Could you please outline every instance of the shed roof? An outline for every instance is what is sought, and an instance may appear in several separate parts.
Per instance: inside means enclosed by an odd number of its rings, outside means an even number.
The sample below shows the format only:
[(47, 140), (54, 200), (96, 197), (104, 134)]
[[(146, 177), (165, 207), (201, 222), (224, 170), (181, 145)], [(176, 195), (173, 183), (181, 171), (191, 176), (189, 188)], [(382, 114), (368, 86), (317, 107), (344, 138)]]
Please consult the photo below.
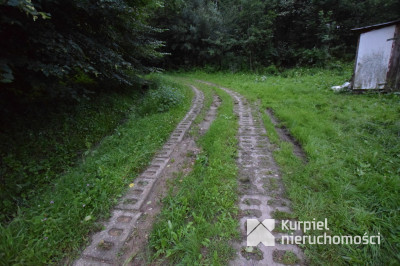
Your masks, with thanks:
[(385, 27), (397, 24), (400, 24), (400, 19), (396, 20), (388, 22), (373, 25), (357, 28), (352, 29), (352, 31), (366, 32), (369, 31)]

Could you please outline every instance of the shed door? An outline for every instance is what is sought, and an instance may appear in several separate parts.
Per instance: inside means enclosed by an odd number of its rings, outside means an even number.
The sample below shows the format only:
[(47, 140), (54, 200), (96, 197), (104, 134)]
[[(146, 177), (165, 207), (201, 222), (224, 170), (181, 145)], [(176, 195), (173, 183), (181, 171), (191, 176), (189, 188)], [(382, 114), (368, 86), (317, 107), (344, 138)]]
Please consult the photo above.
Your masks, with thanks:
[(392, 48), (394, 32), (395, 32), (395, 25), (363, 33), (360, 36), (354, 82), (353, 89), (382, 89), (386, 83), (386, 80)]

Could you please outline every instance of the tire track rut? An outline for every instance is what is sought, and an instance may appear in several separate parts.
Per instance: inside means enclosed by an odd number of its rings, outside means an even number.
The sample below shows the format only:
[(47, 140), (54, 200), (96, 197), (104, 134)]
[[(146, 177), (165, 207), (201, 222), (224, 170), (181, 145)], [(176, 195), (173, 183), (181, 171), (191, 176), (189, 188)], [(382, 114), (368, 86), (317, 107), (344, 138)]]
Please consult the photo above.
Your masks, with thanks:
[[(241, 242), (235, 242), (233, 245), (237, 254), (235, 260), (231, 261), (229, 265), (282, 265), (282, 258), (286, 251), (291, 251), (298, 257), (297, 265), (301, 265), (305, 264), (305, 258), (302, 250), (297, 245), (281, 245), (279, 239), (282, 237), (283, 233), (272, 232), (275, 238), (275, 246), (265, 246), (261, 243), (249, 253), (246, 249), (247, 245), (246, 219), (257, 219), (262, 222), (265, 219), (273, 219), (274, 212), (278, 211), (290, 213), (290, 201), (285, 198), (284, 187), (281, 178), (279, 168), (273, 158), (272, 151), (274, 149), (268, 138), (257, 106), (253, 106), (242, 96), (238, 93), (226, 88), (221, 87), (215, 84), (203, 81), (198, 81), (208, 85), (218, 87), (230, 95), (234, 100), (235, 105), (234, 110), (239, 120), (239, 128), (238, 135), (239, 145), (237, 162), (239, 169), (239, 194), (240, 222)], [(293, 235), (301, 235), (301, 231), (296, 231)], [(275, 229), (280, 225), (276, 222)]]
[(168, 169), (172, 158), (177, 157), (179, 154), (185, 156), (188, 150), (192, 149), (196, 149), (193, 140), (184, 139), (193, 122), (203, 107), (204, 94), (194, 86), (190, 86), (195, 93), (190, 110), (178, 125), (160, 151), (156, 154), (149, 167), (140, 175), (134, 180), (135, 186), (129, 189), (125, 195), (121, 198), (111, 214), (111, 218), (103, 225), (105, 229), (93, 235), (90, 245), (83, 251), (81, 257), (73, 264), (77, 266), (88, 265), (121, 265), (121, 256), (128, 248), (133, 250), (142, 248), (137, 245), (144, 241), (143, 238), (139, 241), (134, 243), (135, 247), (125, 245), (134, 237), (136, 231), (142, 231), (140, 227), (148, 228), (151, 222), (143, 223), (143, 219), (147, 219), (149, 214), (155, 217), (156, 213), (153, 208), (157, 196), (159, 197), (166, 180), (166, 176), (170, 176)]

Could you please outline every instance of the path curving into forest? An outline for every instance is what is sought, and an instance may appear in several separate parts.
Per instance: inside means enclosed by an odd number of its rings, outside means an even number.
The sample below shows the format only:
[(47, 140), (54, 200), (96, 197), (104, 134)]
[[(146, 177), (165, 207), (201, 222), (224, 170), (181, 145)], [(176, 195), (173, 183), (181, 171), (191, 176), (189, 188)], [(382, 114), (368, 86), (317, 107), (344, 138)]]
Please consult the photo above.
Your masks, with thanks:
[[(273, 231), (272, 233), (275, 238), (275, 246), (265, 246), (261, 243), (255, 248), (246, 249), (247, 245), (247, 231), (246, 224), (247, 219), (258, 219), (260, 222), (266, 219), (275, 219), (274, 213), (278, 212), (291, 213), (290, 205), (290, 201), (285, 198), (285, 192), (279, 168), (274, 159), (272, 154), (273, 148), (267, 136), (258, 106), (250, 104), (244, 97), (230, 89), (224, 88), (212, 83), (205, 81), (199, 81), (199, 82), (222, 89), (232, 97), (235, 105), (234, 110), (238, 118), (239, 125), (238, 138), (238, 156), (237, 163), (239, 170), (238, 174), (239, 196), (241, 242), (235, 242), (234, 246), (237, 256), (229, 265), (282, 265), (285, 260), (285, 254), (289, 251), (297, 257), (296, 264), (299, 265), (305, 264), (305, 257), (301, 248), (295, 245), (281, 245), (280, 240), (284, 233)], [(293, 232), (294, 235), (301, 235), (302, 231)], [(275, 228), (280, 227), (280, 223), (276, 220)]]

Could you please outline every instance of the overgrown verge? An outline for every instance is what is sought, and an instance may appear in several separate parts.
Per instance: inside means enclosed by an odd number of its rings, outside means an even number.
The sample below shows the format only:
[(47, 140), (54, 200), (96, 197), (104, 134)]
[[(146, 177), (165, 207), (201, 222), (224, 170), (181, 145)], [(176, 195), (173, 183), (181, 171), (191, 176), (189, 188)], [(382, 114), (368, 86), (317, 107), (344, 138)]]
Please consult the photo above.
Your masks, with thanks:
[[(207, 133), (198, 140), (203, 151), (197, 156), (193, 171), (184, 177), (176, 178), (173, 183), (173, 187), (163, 202), (162, 211), (150, 237), (150, 246), (155, 251), (154, 259), (168, 259), (170, 263), (192, 264), (225, 264), (232, 257), (233, 251), (228, 242), (238, 234), (237, 229), (238, 223), (236, 217), (238, 211), (236, 206), (237, 196), (237, 183), (236, 179), (237, 169), (235, 161), (237, 140), (236, 141), (237, 121), (233, 113), (233, 104), (231, 98), (225, 93), (218, 91), (218, 95), (222, 98), (222, 103), (218, 110), (218, 114)], [(204, 89), (206, 95), (210, 94), (210, 88), (199, 85), (198, 87)]]
[[(83, 160), (74, 165), (64, 164), (64, 173), (59, 172), (40, 189), (40, 194), (34, 194), (26, 204), (20, 206), (17, 214), (11, 222), (0, 226), (0, 244), (1, 264), (7, 265), (14, 264), (25, 264), (38, 265), (54, 263), (67, 256), (72, 256), (88, 239), (89, 233), (100, 227), (96, 220), (107, 218), (110, 209), (117, 201), (129, 184), (146, 165), (185, 114), (191, 104), (192, 92), (176, 84), (163, 84), (164, 88), (160, 91), (156, 90), (148, 92), (144, 98), (128, 98), (121, 95), (111, 99), (112, 105), (103, 104), (92, 110), (89, 104), (81, 106), (90, 110), (81, 114), (78, 107), (77, 118), (83, 118), (75, 124), (68, 123), (68, 116), (61, 124), (61, 128), (66, 132), (54, 134), (59, 130), (58, 126), (42, 132), (55, 139), (63, 138), (63, 142), (59, 143), (59, 147), (64, 147), (63, 143), (68, 143), (70, 139), (82, 144), (81, 136), (85, 137), (85, 133), (69, 136), (76, 130), (82, 130), (85, 126), (104, 129), (104, 124), (109, 129), (114, 127), (113, 134), (103, 139), (97, 147), (87, 147), (83, 153)], [(128, 109), (125, 123), (115, 127), (121, 116), (108, 115), (115, 107), (117, 112), (124, 112)], [(164, 110), (148, 108), (147, 102), (153, 102), (148, 98), (161, 100), (164, 105)], [(49, 144), (45, 144), (47, 138), (43, 137), (40, 143), (48, 148), (43, 152), (48, 157), (54, 147)], [(83, 145), (77, 144), (67, 151), (72, 158), (73, 150)], [(90, 143), (99, 136), (88, 136)], [(62, 162), (64, 158), (56, 158), (54, 162)], [(135, 109), (134, 104), (142, 106)]]
[[(305, 165), (293, 153), (292, 145), (280, 141), (269, 118), (263, 114), (270, 140), (279, 146), (275, 153), (275, 158), (281, 167), (288, 195), (293, 204), (293, 208), (299, 220), (310, 221), (327, 219), (331, 235), (376, 235), (380, 234), (382, 238), (381, 245), (306, 245), (306, 254), (313, 264), (319, 265), (321, 261), (330, 264), (398, 264), (400, 260), (399, 228), (398, 203), (400, 199), (400, 159), (398, 138), (400, 133), (400, 100), (398, 96), (377, 94), (355, 95), (344, 93), (338, 94), (329, 90), (330, 86), (344, 83), (350, 76), (350, 70), (294, 69), (282, 76), (261, 76), (246, 74), (207, 74), (198, 72), (189, 75), (196, 78), (211, 81), (236, 90), (250, 100), (261, 100), (263, 108), (272, 108), (279, 119), (299, 141), (304, 148), (309, 162)], [(322, 231), (311, 231), (312, 235), (319, 235)]]
[(74, 102), (58, 101), (33, 104), (15, 103), (11, 106), (3, 102), (3, 109), (1, 113), (2, 129), (0, 133), (0, 145), (1, 161), (0, 165), (1, 177), (0, 197), (1, 222), (11, 219), (16, 212), (17, 207), (28, 207), (30, 199), (34, 196), (42, 193), (51, 182), (70, 167), (78, 163), (80, 157), (85, 156), (105, 135), (112, 134), (114, 129), (126, 118), (128, 113), (133, 112), (140, 97), (138, 92), (133, 90), (116, 93), (105, 93), (89, 99), (83, 99), (78, 103)]

